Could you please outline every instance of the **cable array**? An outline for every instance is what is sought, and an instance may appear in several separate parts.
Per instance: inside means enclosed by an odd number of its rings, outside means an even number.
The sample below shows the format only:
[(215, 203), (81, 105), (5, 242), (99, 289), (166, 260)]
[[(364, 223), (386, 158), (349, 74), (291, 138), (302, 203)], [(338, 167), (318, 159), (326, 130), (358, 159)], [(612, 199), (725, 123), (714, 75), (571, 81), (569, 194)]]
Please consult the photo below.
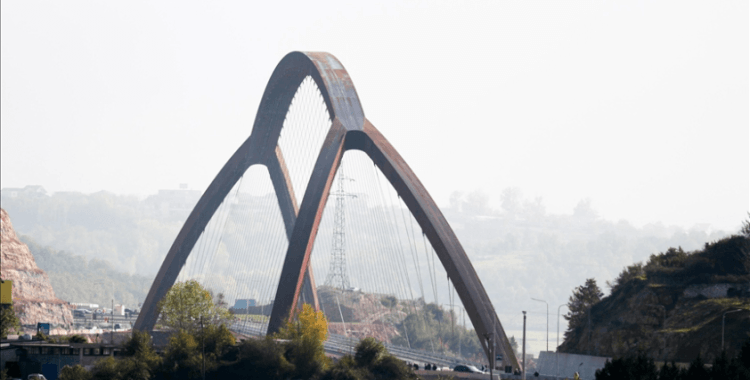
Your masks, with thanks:
[[(371, 298), (393, 296), (406, 306), (397, 318), (394, 313), (390, 313), (389, 323), (399, 322), (409, 313), (424, 315), (421, 311), (427, 303), (435, 304), (445, 309), (447, 320), (442, 323), (456, 323), (459, 319), (455, 310), (463, 308), (459, 301), (450, 295), (453, 288), (442, 265), (437, 264), (437, 255), (416, 221), (390, 184), (365, 153), (358, 151), (347, 151), (342, 160), (342, 166), (346, 166), (346, 177), (353, 179), (347, 185), (347, 192), (357, 197), (347, 199), (346, 214), (347, 257), (346, 262), (352, 288), (358, 290), (338, 296), (355, 298), (357, 293), (361, 299), (367, 295)], [(330, 268), (331, 236), (334, 230), (335, 205), (330, 198), (324, 210), (311, 257), (313, 271), (318, 279), (323, 277)], [(383, 314), (383, 309), (378, 302), (359, 302), (356, 306), (364, 308), (357, 313), (361, 316), (378, 316)], [(381, 336), (406, 335), (406, 330), (392, 331), (375, 319), (372, 328), (372, 333)], [(333, 320), (339, 320), (339, 311), (334, 303), (324, 310)], [(437, 350), (440, 342), (434, 341), (430, 343), (431, 350)], [(442, 305), (440, 299), (448, 299), (450, 304)], [(337, 172), (334, 183), (338, 181), (341, 173)], [(406, 346), (410, 345), (409, 338), (405, 336)], [(351, 330), (353, 323), (346, 326)], [(426, 328), (423, 320), (421, 328)]]
[[(347, 198), (345, 211), (346, 257), (345, 263), (350, 285), (349, 289), (342, 290), (320, 285), (329, 274), (335, 224), (335, 194), (331, 194), (325, 207), (311, 255), (311, 265), (323, 311), (333, 321), (344, 319), (340, 328), (337, 321), (328, 325), (337, 329), (356, 337), (373, 336), (384, 341), (403, 334), (407, 346), (413, 345), (415, 337), (409, 337), (405, 326), (400, 324), (409, 315), (416, 315), (421, 329), (428, 329), (425, 311), (427, 304), (434, 304), (446, 311), (451, 328), (466, 317), (463, 306), (455, 297), (455, 291), (433, 248), (413, 216), (390, 183), (367, 155), (360, 151), (346, 151), (340, 167), (346, 166), (347, 192), (357, 196)], [(289, 243), (276, 196), (266, 166), (254, 165), (247, 170), (220, 206), (199, 238), (177, 280), (196, 279), (215, 294), (222, 293), (230, 307), (238, 300), (253, 300), (255, 305), (238, 311), (256, 315), (252, 318), (242, 317), (239, 327), (261, 335), (265, 334), (285, 256)], [(289, 107), (278, 142), (290, 176), (297, 204), (301, 202), (323, 142), (331, 125), (330, 115), (314, 81), (309, 77), (302, 81)], [(438, 351), (443, 342), (430, 339), (429, 350)], [(333, 183), (338, 183), (343, 173), (339, 169)], [(440, 299), (449, 301), (446, 305), (440, 304)], [(395, 305), (386, 301), (395, 298)]]

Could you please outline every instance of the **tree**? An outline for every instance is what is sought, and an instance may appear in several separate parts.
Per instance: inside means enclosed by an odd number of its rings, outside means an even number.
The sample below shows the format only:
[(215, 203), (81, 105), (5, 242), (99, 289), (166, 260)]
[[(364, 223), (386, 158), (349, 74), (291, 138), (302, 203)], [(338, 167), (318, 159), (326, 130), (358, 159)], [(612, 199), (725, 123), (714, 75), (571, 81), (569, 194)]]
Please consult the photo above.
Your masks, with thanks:
[(742, 235), (747, 238), (750, 238), (750, 212), (748, 212), (748, 219), (742, 222), (742, 226), (740, 231), (741, 235)]
[(690, 366), (687, 371), (683, 377), (683, 379), (688, 380), (704, 380), (709, 378), (709, 374), (701, 357), (698, 355), (692, 362), (691, 360)]
[(501, 206), (504, 211), (509, 215), (513, 216), (520, 210), (521, 206), (522, 195), (520, 189), (514, 187), (512, 188), (507, 188), (502, 191), (501, 198)]
[(244, 340), (239, 346), (239, 360), (233, 363), (221, 367), (213, 372), (213, 378), (218, 379), (232, 379), (236, 378), (263, 379), (288, 379), (296, 367), (285, 358), (283, 347), (270, 336), (264, 338), (257, 339), (253, 338)]
[(73, 336), (68, 337), (68, 341), (71, 343), (87, 343), (88, 341), (84, 336), (77, 334), (71, 335)]
[(355, 349), (354, 361), (360, 372), (369, 372), (370, 376), (362, 376), (366, 378), (385, 379), (406, 379), (412, 377), (413, 372), (406, 364), (389, 353), (382, 343), (371, 337), (360, 340)]
[(364, 338), (357, 344), (354, 359), (358, 366), (363, 367), (370, 367), (379, 361), (387, 352), (383, 344), (372, 337)]
[(568, 307), (569, 311), (564, 317), (568, 322), (568, 329), (565, 333), (565, 339), (567, 340), (572, 337), (572, 333), (578, 328), (586, 325), (590, 313), (591, 307), (600, 301), (604, 295), (596, 283), (596, 279), (590, 278), (586, 280), (585, 284), (574, 289), (573, 294), (569, 299)]
[(509, 341), (509, 342), (512, 348), (512, 349), (517, 356), (519, 352), (518, 349), (518, 343), (512, 335)]
[(397, 305), (398, 301), (396, 297), (395, 296), (389, 295), (390, 296), (385, 296), (381, 298), (381, 304), (385, 307), (391, 309)]
[(67, 365), (62, 368), (60, 375), (59, 380), (89, 380), (92, 378), (92, 374), (80, 365), (70, 366)]
[(681, 375), (680, 374), (680, 368), (676, 366), (675, 362), (673, 361), (670, 363), (664, 363), (660, 369), (658, 376), (659, 380), (679, 380)]
[(147, 332), (134, 331), (131, 336), (123, 345), (123, 354), (134, 361), (138, 365), (140, 373), (147, 372), (149, 377), (155, 372), (157, 368), (161, 365), (162, 361), (161, 357), (156, 353), (151, 342), (151, 338)]
[[(176, 379), (200, 378), (201, 374), (203, 360), (201, 352), (201, 347), (198, 341), (190, 334), (184, 330), (180, 330), (170, 338), (165, 354), (162, 371), (170, 377)], [(207, 363), (207, 366), (212, 363)]]
[(308, 337), (322, 344), (327, 338), (327, 320), (325, 314), (321, 311), (315, 311), (310, 304), (304, 304), (302, 308), (278, 333), (277, 337), (281, 339), (297, 339), (303, 337)]
[[(227, 309), (223, 294), (219, 293), (216, 297), (209, 291), (205, 289), (195, 280), (176, 283), (159, 304), (162, 324), (179, 331), (171, 337), (165, 354), (161, 371), (169, 377), (178, 378), (195, 378), (200, 376), (205, 364), (205, 371), (211, 371), (217, 367), (220, 359), (228, 347), (234, 345), (235, 339), (224, 323), (232, 316)], [(143, 346), (144, 338), (140, 338), (132, 341)]]
[(159, 309), (161, 313), (161, 323), (166, 326), (179, 330), (185, 330), (191, 333), (195, 333), (200, 329), (201, 323), (218, 325), (228, 320), (231, 316), (228, 310), (220, 305), (223, 301), (223, 296), (218, 297), (218, 305), (214, 301), (211, 292), (205, 289), (195, 280), (175, 283), (159, 304)]
[(594, 220), (598, 218), (598, 214), (593, 208), (591, 204), (592, 203), (590, 198), (586, 198), (579, 201), (579, 203), (575, 206), (574, 211), (574, 217), (579, 218), (583, 220)]
[(299, 324), (302, 329), (301, 331), (302, 335), (307, 334), (313, 339), (322, 343), (327, 339), (327, 320), (325, 314), (321, 311), (316, 311), (308, 304), (304, 304), (303, 308), (298, 317), (300, 323)]
[(596, 380), (617, 380), (621, 379), (636, 380), (657, 380), (658, 374), (654, 361), (642, 353), (636, 357), (617, 358), (612, 361), (607, 361), (602, 369), (597, 370), (595, 374)]
[(218, 362), (221, 357), (226, 354), (228, 348), (234, 346), (236, 339), (223, 322), (221, 325), (206, 325), (203, 330), (199, 332), (196, 340), (201, 342), (203, 346), (202, 350), (205, 354), (208, 361), (214, 362)]
[(365, 373), (361, 369), (357, 368), (357, 364), (351, 355), (345, 355), (339, 360), (322, 376), (321, 380), (358, 380), (366, 378)]
[[(433, 350), (437, 352), (444, 352), (451, 351), (454, 356), (460, 352), (462, 356), (481, 361), (485, 354), (476, 333), (472, 330), (467, 330), (460, 326), (455, 324), (456, 317), (451, 318), (449, 313), (443, 311), (433, 304), (426, 304), (423, 309), (408, 314), (396, 327), (398, 331), (403, 333), (392, 338), (391, 343), (402, 346), (426, 350)], [(452, 321), (455, 323), (443, 323), (439, 321)]]
[(0, 306), (0, 338), (5, 339), (9, 333), (17, 331), (20, 327), (19, 321), (14, 311), (12, 304), (7, 306)]
[(732, 378), (730, 361), (724, 349), (720, 355), (715, 358), (710, 372), (712, 380), (728, 380)]
[(120, 380), (121, 378), (119, 371), (117, 367), (117, 361), (111, 356), (109, 356), (96, 362), (93, 368), (92, 373), (92, 380)]
[(281, 330), (277, 336), (284, 339), (290, 339), (285, 348), (285, 356), (290, 363), (294, 365), (292, 378), (313, 378), (321, 374), (327, 367), (328, 361), (325, 355), (324, 344), (327, 337), (327, 321), (323, 312), (314, 310), (309, 304), (304, 304), (302, 310)]

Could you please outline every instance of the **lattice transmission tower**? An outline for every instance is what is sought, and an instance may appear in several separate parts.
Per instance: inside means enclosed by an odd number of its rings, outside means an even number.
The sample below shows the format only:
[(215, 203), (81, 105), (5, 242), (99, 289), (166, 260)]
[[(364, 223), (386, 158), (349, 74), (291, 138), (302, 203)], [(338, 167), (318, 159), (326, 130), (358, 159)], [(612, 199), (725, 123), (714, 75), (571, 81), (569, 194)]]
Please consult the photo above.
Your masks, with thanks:
[(347, 273), (346, 260), (345, 202), (346, 198), (350, 197), (354, 198), (356, 195), (344, 192), (344, 182), (354, 180), (345, 176), (341, 165), (339, 173), (338, 190), (329, 195), (335, 197), (335, 207), (333, 237), (331, 257), (327, 276), (324, 285), (340, 289), (343, 291), (350, 288), (349, 278)]

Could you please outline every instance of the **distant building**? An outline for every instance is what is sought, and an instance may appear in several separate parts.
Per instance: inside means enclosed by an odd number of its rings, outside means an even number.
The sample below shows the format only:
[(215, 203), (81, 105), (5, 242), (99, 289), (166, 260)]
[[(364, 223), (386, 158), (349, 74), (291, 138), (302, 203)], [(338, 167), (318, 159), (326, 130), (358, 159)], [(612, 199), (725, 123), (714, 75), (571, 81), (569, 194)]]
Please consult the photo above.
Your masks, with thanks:
[[(177, 190), (163, 189), (158, 191), (158, 194), (149, 196), (145, 201), (150, 212), (159, 217), (169, 219), (183, 220), (187, 218), (195, 205), (203, 193), (197, 190), (188, 190), (183, 188)], [(179, 187), (187, 187), (184, 183)]]
[(22, 188), (4, 188), (0, 191), (1, 197), (8, 197), (13, 198), (21, 196), (28, 197), (36, 197), (47, 196), (47, 192), (42, 186), (36, 185), (29, 185)]
[(114, 315), (124, 316), (125, 314), (125, 309), (126, 309), (125, 305), (122, 305), (118, 304), (114, 306)]
[(76, 309), (88, 309), (92, 310), (100, 308), (98, 304), (88, 303), (70, 303), (70, 305), (75, 306)]
[(79, 365), (90, 367), (97, 361), (108, 356), (121, 356), (121, 345), (103, 344), (69, 343), (56, 344), (38, 341), (2, 340), (0, 344), (0, 360), (3, 364), (3, 369), (8, 369), (8, 375), (12, 378), (24, 378), (33, 373), (42, 373), (49, 379), (56, 379), (59, 375), (62, 368), (66, 365), (72, 366)]
[(256, 306), (256, 300), (254, 299), (237, 299), (234, 304), (233, 309), (247, 309), (248, 307), (252, 307)]

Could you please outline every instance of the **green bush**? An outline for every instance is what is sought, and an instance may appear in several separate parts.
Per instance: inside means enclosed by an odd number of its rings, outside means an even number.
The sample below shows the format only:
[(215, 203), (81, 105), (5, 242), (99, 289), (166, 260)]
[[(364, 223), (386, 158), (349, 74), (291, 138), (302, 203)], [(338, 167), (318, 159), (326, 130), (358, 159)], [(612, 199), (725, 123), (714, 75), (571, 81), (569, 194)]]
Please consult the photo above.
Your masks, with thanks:
[(80, 365), (76, 365), (72, 367), (65, 365), (62, 369), (58, 380), (89, 380), (92, 378), (92, 374)]
[(370, 367), (379, 361), (386, 351), (384, 345), (380, 342), (373, 338), (369, 337), (364, 339), (363, 339), (357, 344), (354, 359), (359, 367)]

